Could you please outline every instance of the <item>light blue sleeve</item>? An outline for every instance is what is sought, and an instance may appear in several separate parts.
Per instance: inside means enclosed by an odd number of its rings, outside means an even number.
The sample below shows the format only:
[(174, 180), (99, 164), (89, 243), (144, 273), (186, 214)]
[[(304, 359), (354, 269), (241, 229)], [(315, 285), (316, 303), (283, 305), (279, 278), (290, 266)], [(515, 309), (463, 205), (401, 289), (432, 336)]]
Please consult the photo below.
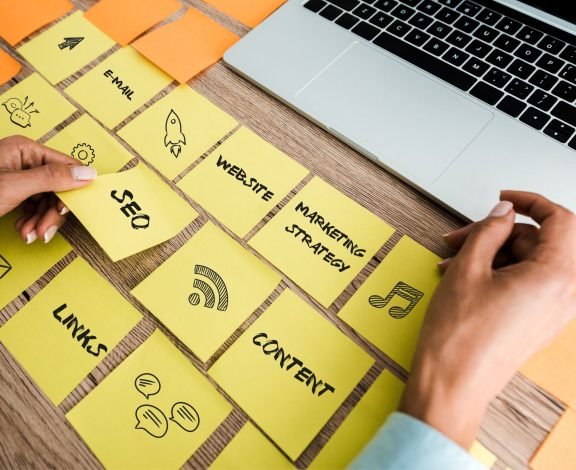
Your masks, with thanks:
[(403, 413), (397, 412), (390, 415), (385, 424), (350, 466), (351, 469), (428, 470), (486, 470), (484, 466), (477, 461), (467, 452), (451, 440), (435, 429), (419, 420)]

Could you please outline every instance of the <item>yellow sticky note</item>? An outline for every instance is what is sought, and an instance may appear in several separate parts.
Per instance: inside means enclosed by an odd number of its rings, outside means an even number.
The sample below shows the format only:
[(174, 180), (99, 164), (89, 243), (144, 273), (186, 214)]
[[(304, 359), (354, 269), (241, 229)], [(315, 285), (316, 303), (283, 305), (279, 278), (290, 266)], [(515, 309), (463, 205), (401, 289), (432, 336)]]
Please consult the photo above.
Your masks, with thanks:
[(46, 145), (75, 158), (85, 165), (95, 167), (99, 175), (114, 173), (121, 169), (133, 158), (132, 154), (94, 120), (89, 115), (83, 115), (48, 141)]
[(429, 302), (441, 278), (437, 265), (439, 257), (408, 237), (404, 236), (352, 297), (339, 313), (339, 317), (380, 349), (406, 370), (410, 369), (421, 327)]
[(292, 460), (296, 460), (374, 363), (373, 359), (356, 344), (291, 291), (286, 290), (245, 332), (210, 369), (209, 373), (261, 428)]
[(346, 418), (310, 465), (310, 469), (330, 470), (341, 468), (347, 468), (383, 425), (390, 414), (396, 410), (399, 404), (404, 387), (403, 383), (386, 369), (377, 379)]
[(118, 134), (164, 175), (171, 180), (177, 176), (236, 126), (238, 122), (186, 85), (176, 88), (164, 98), (155, 103), (118, 132)]
[(576, 411), (570, 408), (568, 408), (558, 422), (530, 462), (530, 468), (536, 470), (564, 470), (576, 468), (576, 448), (574, 444), (576, 433)]
[(266, 437), (261, 434), (255, 426), (248, 422), (224, 449), (209, 468), (212, 470), (274, 470), (291, 469), (296, 468), (276, 448)]
[(132, 291), (133, 295), (137, 298), (205, 363), (230, 336), (266, 299), (280, 282), (280, 277), (252, 254), (211, 223), (208, 223), (169, 259)]
[(291, 278), (324, 306), (328, 307), (355, 277), (392, 234), (394, 229), (364, 208), (335, 189), (316, 176), (269, 222), (251, 239), (249, 244)]
[(18, 211), (14, 211), (0, 218), (0, 309), (4, 307), (17, 296), (45, 273), (49, 269), (71, 251), (72, 248), (58, 233), (48, 245), (38, 241), (29, 245), (24, 242), (15, 228), (15, 223), (21, 215)]
[(115, 45), (115, 42), (103, 33), (94, 25), (85, 19), (82, 12), (77, 11), (23, 45), (17, 51), (37, 69), (50, 83), (55, 84), (63, 80), (87, 65)]
[(82, 223), (114, 262), (163, 242), (174, 236), (197, 217), (198, 213), (183, 199), (142, 163), (134, 168), (120, 173), (99, 176), (90, 186), (77, 190), (59, 193), (58, 196)]
[(71, 104), (55, 89), (38, 74), (33, 73), (0, 96), (0, 138), (11, 136), (16, 134), (25, 136), (35, 140), (43, 136), (75, 112), (76, 108)]
[(109, 375), (82, 401), (66, 415), (68, 419), (105, 468), (130, 469), (178, 469), (223, 421), (232, 410), (231, 406), (192, 364), (161, 332), (157, 331)]
[(133, 328), (141, 318), (140, 313), (81, 258), (77, 258), (3, 326), (1, 339), (3, 343), (36, 382), (54, 404), (59, 404)]
[(497, 457), (493, 454), (485, 447), (478, 441), (475, 441), (473, 445), (470, 450), (470, 454), (478, 461), (486, 467), (491, 469), (497, 460)]
[(112, 54), (84, 76), (66, 88), (65, 92), (79, 103), (97, 119), (109, 128), (113, 128), (171, 83), (171, 78), (130, 47), (125, 47)]
[(241, 128), (179, 182), (178, 186), (239, 236), (243, 237), (259, 222), (308, 174), (308, 170), (246, 128)]

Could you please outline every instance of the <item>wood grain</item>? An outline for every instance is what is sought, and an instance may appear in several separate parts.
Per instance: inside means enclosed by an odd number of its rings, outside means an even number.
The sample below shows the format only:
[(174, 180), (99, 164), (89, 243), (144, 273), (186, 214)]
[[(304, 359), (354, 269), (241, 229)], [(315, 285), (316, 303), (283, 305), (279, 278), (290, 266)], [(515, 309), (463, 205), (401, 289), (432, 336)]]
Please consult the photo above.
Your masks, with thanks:
[[(166, 181), (199, 211), (200, 217), (173, 239), (156, 247), (117, 263), (113, 263), (73, 216), (62, 231), (75, 250), (0, 312), (0, 324), (4, 323), (24, 305), (76, 256), (82, 256), (142, 312), (144, 319), (64, 401), (60, 406), (55, 408), (8, 353), (0, 346), (0, 468), (100, 468), (100, 464), (65, 419), (64, 414), (75, 405), (158, 327), (165, 332), (185, 355), (203, 372), (221, 355), (285, 288), (291, 288), (371, 355), (377, 362), (295, 464), (302, 469), (310, 463), (381, 371), (387, 368), (405, 381), (407, 373), (337, 318), (337, 312), (404, 233), (441, 256), (448, 256), (448, 251), (441, 241), (441, 234), (463, 225), (462, 221), (290, 109), (229, 70), (220, 62), (190, 81), (189, 85), (229, 113), (243, 125), (251, 129), (337, 188), (397, 228), (396, 233), (330, 308), (325, 309), (285, 277), (280, 286), (231, 337), (206, 364), (202, 363), (130, 295), (130, 291), (189, 239), (209, 219), (235, 238), (233, 234), (182, 193), (174, 184), (195, 165), (189, 168), (173, 182)], [(479, 439), (500, 458), (495, 467), (527, 468), (529, 459), (565, 409), (562, 404), (518, 374), (498, 398), (492, 403), (483, 423)], [(233, 413), (189, 460), (185, 468), (203, 468), (209, 465), (240, 428), (249, 418), (224, 391), (219, 390), (234, 406)], [(216, 11), (199, 0), (186, 0), (185, 4), (196, 7), (241, 36), (248, 31), (246, 27)], [(109, 52), (57, 86), (60, 91), (84, 74), (111, 52)], [(117, 127), (116, 131), (175, 87), (173, 83)], [(17, 78), (0, 88), (1, 93), (31, 73), (34, 69), (24, 61), (24, 68)], [(43, 143), (83, 113), (79, 111), (40, 140)], [(277, 207), (241, 242), (250, 252), (246, 241), (277, 212)], [(95, 2), (86, 0), (73, 0), (79, 9), (85, 10)], [(141, 158), (117, 137), (135, 157), (127, 167), (133, 166)], [(17, 56), (14, 50), (0, 39), (0, 47)], [(166, 21), (170, 21), (182, 15), (181, 10)], [(303, 184), (278, 206), (283, 206)]]

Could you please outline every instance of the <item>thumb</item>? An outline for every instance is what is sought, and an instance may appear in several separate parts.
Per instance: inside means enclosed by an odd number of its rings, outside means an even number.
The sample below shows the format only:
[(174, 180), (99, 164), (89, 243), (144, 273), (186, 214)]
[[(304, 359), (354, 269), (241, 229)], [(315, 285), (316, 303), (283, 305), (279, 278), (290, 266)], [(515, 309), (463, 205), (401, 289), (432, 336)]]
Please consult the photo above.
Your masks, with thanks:
[(459, 253), (455, 258), (454, 262), (466, 266), (474, 266), (483, 270), (491, 270), (495, 258), (498, 252), (510, 236), (514, 227), (515, 215), (512, 202), (507, 201), (501, 201), (496, 205), (485, 219), (476, 225), (467, 238)]

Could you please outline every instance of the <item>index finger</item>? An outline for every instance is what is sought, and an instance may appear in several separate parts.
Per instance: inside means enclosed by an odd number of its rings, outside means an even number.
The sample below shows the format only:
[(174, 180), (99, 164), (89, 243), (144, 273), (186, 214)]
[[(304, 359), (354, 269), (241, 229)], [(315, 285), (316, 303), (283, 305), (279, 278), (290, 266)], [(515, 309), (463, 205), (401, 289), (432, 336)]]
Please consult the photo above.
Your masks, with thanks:
[(19, 147), (23, 162), (28, 162), (27, 166), (36, 167), (52, 163), (63, 164), (72, 166), (81, 164), (77, 160), (58, 151), (29, 139), (22, 139), (22, 141), (17, 143)]

